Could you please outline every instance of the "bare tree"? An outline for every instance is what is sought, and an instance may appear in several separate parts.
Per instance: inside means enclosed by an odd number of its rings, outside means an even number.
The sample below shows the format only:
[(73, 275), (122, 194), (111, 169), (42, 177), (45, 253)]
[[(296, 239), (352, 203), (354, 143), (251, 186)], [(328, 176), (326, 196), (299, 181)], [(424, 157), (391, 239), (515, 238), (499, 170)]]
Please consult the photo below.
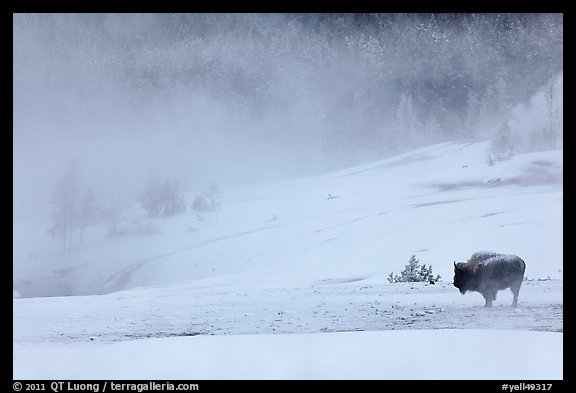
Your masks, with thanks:
[(84, 236), (85, 231), (88, 226), (96, 223), (97, 219), (98, 207), (95, 196), (94, 192), (91, 190), (87, 190), (79, 210), (78, 221), (78, 225), (80, 232), (80, 236), (79, 243), (82, 244)]
[(72, 248), (72, 234), (77, 222), (79, 203), (80, 179), (79, 165), (77, 160), (71, 159), (65, 172), (56, 182), (52, 196), (52, 225), (49, 231), (52, 235), (60, 238), (62, 243), (62, 252), (64, 253)]

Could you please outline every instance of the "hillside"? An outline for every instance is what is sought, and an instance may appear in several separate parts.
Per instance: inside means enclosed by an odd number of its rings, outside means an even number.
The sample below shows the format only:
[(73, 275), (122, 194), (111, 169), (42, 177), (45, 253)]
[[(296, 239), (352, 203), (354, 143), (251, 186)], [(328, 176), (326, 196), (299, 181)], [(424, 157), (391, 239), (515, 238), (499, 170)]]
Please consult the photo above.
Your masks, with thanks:
[[(385, 160), (316, 177), (227, 189), (223, 190), (221, 207), (218, 212), (198, 214), (189, 209), (185, 214), (165, 219), (148, 219), (138, 206), (123, 215), (125, 222), (154, 223), (161, 232), (151, 235), (129, 235), (110, 238), (104, 225), (89, 229), (86, 244), (63, 256), (56, 245), (47, 243), (37, 250), (28, 249), (35, 243), (23, 233), (21, 241), (15, 228), (14, 253), (14, 289), (24, 296), (106, 293), (129, 288), (235, 275), (246, 277), (241, 284), (264, 286), (304, 281), (365, 278), (399, 272), (413, 253), (423, 263), (433, 266), (434, 272), (449, 280), (452, 273), (452, 262), (464, 260), (477, 250), (492, 250), (520, 255), (527, 263), (526, 276), (535, 278), (562, 278), (562, 150), (524, 154), (492, 166), (486, 165), (487, 143), (468, 144), (446, 143), (425, 148)], [(187, 197), (189, 206), (197, 193), (191, 192)]]
[[(13, 378), (50, 379), (150, 379), (561, 379), (563, 346), (562, 151), (552, 151), (519, 155), (490, 167), (485, 162), (487, 143), (467, 144), (448, 143), (425, 148), (382, 161), (317, 177), (224, 190), (220, 211), (199, 216), (191, 211), (173, 218), (153, 221), (161, 228), (161, 233), (110, 238), (92, 228), (88, 243), (63, 257), (54, 252), (27, 259), (44, 265), (24, 264), (16, 276), (13, 296)], [(500, 291), (492, 309), (485, 309), (480, 293), (461, 294), (451, 285), (453, 260), (464, 260), (479, 249), (518, 254), (527, 262), (526, 278), (520, 291), (519, 307), (511, 309), (512, 292)], [(412, 254), (443, 277), (437, 283), (389, 283), (390, 272), (398, 275)], [(458, 362), (461, 348), (453, 342), (483, 342), (467, 349), (465, 362)], [(493, 356), (503, 346), (518, 355), (515, 361)], [(126, 220), (142, 219), (142, 210), (137, 208), (125, 213)], [(28, 298), (35, 288), (48, 294), (65, 296)]]

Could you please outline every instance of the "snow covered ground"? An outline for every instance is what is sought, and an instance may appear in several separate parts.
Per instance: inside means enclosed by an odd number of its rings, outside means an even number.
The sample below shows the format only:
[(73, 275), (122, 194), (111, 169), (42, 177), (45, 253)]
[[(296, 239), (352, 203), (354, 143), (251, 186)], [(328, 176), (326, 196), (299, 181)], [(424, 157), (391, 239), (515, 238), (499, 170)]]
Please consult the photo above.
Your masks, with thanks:
[(415, 330), (270, 335), (204, 336), (139, 340), (108, 345), (88, 345), (71, 347), (20, 349), (15, 356), (14, 379), (179, 379), (188, 380), (221, 379), (441, 379), (495, 379), (518, 380), (528, 378), (542, 380), (562, 379), (562, 336), (555, 333), (503, 330), (470, 329), (466, 330)]
[[(106, 238), (104, 228), (91, 228), (87, 243), (62, 257), (54, 245), (29, 241), (34, 225), (14, 227), (14, 291), (22, 297), (14, 298), (14, 378), (324, 378), (415, 379), (562, 379), (563, 283), (563, 217), (562, 150), (522, 154), (490, 167), (486, 163), (487, 143), (447, 143), (424, 148), (382, 161), (321, 176), (224, 190), (220, 212), (200, 216), (190, 211), (174, 218), (154, 220), (162, 229), (157, 235)], [(463, 296), (451, 284), (453, 261), (462, 261), (480, 249), (520, 255), (527, 263), (526, 280), (520, 291), (519, 308), (510, 308), (511, 291), (500, 291), (493, 309), (484, 309), (482, 296), (474, 292)], [(390, 271), (398, 275), (412, 254), (443, 277), (436, 285), (387, 282)], [(416, 374), (401, 367), (411, 362), (425, 364)], [(136, 219), (143, 214), (136, 208), (125, 215)]]

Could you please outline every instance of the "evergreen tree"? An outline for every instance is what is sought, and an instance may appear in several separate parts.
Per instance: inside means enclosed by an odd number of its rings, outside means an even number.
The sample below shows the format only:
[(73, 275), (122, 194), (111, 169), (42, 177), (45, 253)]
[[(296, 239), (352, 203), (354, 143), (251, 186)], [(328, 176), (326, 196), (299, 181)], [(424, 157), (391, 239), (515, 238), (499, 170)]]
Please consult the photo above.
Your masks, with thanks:
[(559, 135), (558, 118), (556, 106), (557, 95), (555, 87), (554, 79), (551, 79), (547, 84), (545, 89), (546, 107), (546, 116), (547, 120), (543, 135), (544, 148), (549, 149), (556, 149), (558, 137)]
[(220, 188), (216, 183), (212, 183), (207, 190), (200, 195), (197, 195), (194, 200), (192, 205), (192, 209), (197, 212), (204, 212), (217, 211), (219, 208), (221, 203), (220, 198), (222, 192)]
[(408, 264), (405, 267), (404, 271), (400, 272), (403, 278), (403, 281), (408, 282), (416, 282), (420, 276), (419, 261), (413, 254), (409, 260)]
[(150, 179), (141, 193), (138, 199), (142, 206), (150, 217), (170, 216), (184, 212), (186, 209), (184, 199), (180, 192), (176, 183), (167, 180), (162, 183), (156, 180)]
[(464, 119), (464, 128), (463, 132), (465, 137), (474, 137), (476, 134), (479, 121), (480, 117), (481, 105), (478, 92), (475, 90), (469, 90), (467, 94), (467, 104), (466, 111)]
[(422, 130), (422, 125), (420, 121), (411, 95), (403, 94), (401, 97), (396, 114), (396, 128), (404, 143), (413, 146)]
[(215, 211), (219, 208), (220, 204), (220, 197), (222, 192), (220, 188), (216, 183), (212, 183), (208, 188), (207, 192), (203, 195), (209, 200), (210, 210)]
[(513, 149), (512, 136), (511, 129), (508, 120), (505, 120), (502, 124), (498, 129), (493, 138), (490, 147), (490, 151), (494, 154), (494, 158), (498, 160), (502, 160), (507, 159), (511, 157), (513, 153)]
[(398, 275), (394, 276), (392, 271), (388, 277), (388, 281), (391, 283), (406, 282), (425, 282), (434, 283), (441, 280), (441, 276), (437, 275), (435, 278), (432, 273), (432, 266), (426, 267), (426, 264), (419, 266), (419, 261), (413, 254), (409, 260), (408, 264), (406, 265), (404, 270)]

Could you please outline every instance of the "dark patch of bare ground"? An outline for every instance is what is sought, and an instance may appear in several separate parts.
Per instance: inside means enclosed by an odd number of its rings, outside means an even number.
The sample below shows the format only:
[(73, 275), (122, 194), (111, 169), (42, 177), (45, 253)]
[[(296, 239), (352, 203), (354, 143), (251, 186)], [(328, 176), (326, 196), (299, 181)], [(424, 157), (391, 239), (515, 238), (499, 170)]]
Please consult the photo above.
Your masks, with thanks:
[(442, 191), (448, 191), (469, 188), (476, 188), (495, 187), (515, 185), (520, 186), (531, 186), (557, 184), (563, 184), (563, 169), (550, 162), (541, 160), (537, 160), (529, 164), (520, 175), (506, 178), (497, 177), (483, 181), (467, 181), (452, 183), (437, 183), (432, 185)]

